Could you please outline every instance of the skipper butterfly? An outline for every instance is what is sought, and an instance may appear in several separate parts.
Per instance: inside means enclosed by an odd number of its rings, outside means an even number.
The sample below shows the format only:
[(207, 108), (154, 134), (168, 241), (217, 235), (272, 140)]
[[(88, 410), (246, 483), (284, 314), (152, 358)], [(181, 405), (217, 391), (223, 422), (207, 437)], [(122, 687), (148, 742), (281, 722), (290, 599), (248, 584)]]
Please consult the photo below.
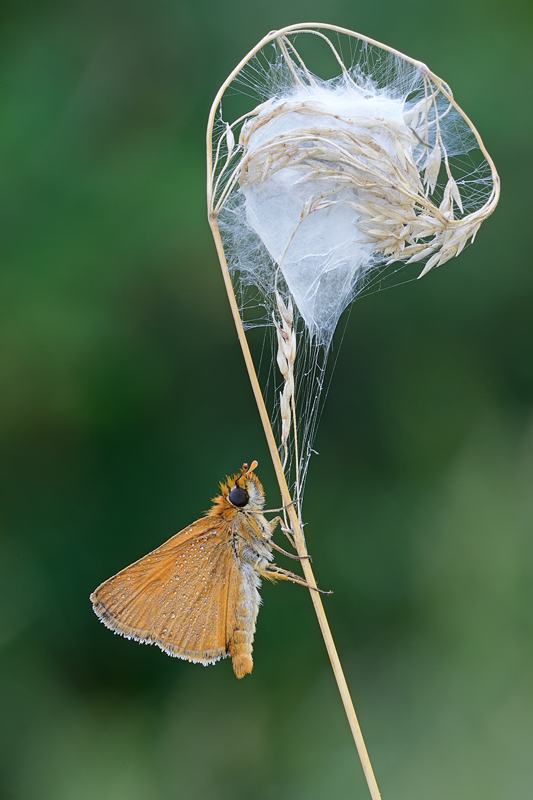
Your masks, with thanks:
[(193, 662), (208, 665), (230, 655), (236, 676), (241, 678), (253, 670), (252, 647), (261, 597), (258, 591), (263, 577), (273, 580), (282, 579), (309, 586), (302, 578), (273, 564), (272, 548), (291, 556), (272, 541), (272, 534), (281, 518), (267, 520), (263, 514), (265, 500), (263, 487), (254, 471), (258, 464), (255, 460), (250, 467), (245, 463), (240, 472), (220, 484), (221, 494), (213, 499), (213, 505), (206, 515), (175, 535), (164, 544), (101, 584), (91, 596), (94, 611), (101, 621), (114, 632), (143, 643), (156, 645), (169, 655)]

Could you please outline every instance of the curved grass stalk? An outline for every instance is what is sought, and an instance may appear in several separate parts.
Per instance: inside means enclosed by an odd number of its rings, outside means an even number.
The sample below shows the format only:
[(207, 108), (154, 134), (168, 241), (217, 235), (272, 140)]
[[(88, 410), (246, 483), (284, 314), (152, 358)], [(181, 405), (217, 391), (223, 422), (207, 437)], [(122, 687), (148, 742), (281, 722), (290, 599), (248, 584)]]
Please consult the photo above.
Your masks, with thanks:
[[(217, 221), (218, 210), (213, 207), (213, 182), (212, 135), (215, 116), (222, 94), (233, 78), (247, 61), (268, 41), (276, 37), (277, 33), (266, 37), (259, 44), (237, 67), (222, 86), (213, 103), (209, 118), (207, 133), (207, 183), (209, 222), (213, 235), (222, 271), (225, 286), (243, 355), (263, 427), (284, 505), (289, 519), (297, 552), (301, 557), (308, 555), (301, 523), (290, 493), (262, 393), (260, 387), (236, 300)], [(339, 657), (319, 593), (310, 589), (310, 595), (348, 721), (363, 769), (372, 800), (380, 800), (381, 796), (379, 790)], [(312, 588), (317, 586), (309, 560), (302, 557), (302, 567), (307, 582)], [(293, 417), (294, 433), (296, 438), (296, 409), (293, 395), (291, 399), (291, 412)]]
[[(302, 212), (302, 221), (311, 211), (333, 205), (335, 200), (324, 200), (342, 189), (342, 177), (369, 194), (347, 204), (367, 217), (367, 223), (359, 223), (359, 227), (392, 262), (398, 259), (410, 263), (429, 258), (421, 274), (459, 253), (469, 239), (473, 239), (482, 221), (494, 210), (499, 198), (500, 184), (494, 164), (473, 124), (455, 101), (449, 86), (422, 63), (372, 39), (335, 25), (304, 22), (269, 33), (241, 60), (222, 85), (214, 100), (209, 117), (207, 133), (207, 190), (209, 219), (238, 336), (278, 482), (298, 554), (305, 558), (307, 553), (301, 521), (297, 423), (294, 384), (294, 348), (290, 359), (288, 341), (294, 333), (289, 311), (277, 302), (282, 325), (273, 316), (278, 335), (278, 365), (286, 381), (281, 399), (287, 407), (282, 415), (282, 462), (253, 363), (234, 292), (218, 225), (218, 214), (238, 180), (254, 182), (270, 170), (280, 169), (280, 159), (287, 159), (291, 147), (312, 141), (314, 147), (316, 180), (322, 180), (322, 162), (332, 176), (331, 153), (335, 154), (343, 167), (334, 173), (338, 184), (315, 198)], [(402, 170), (385, 150), (381, 153), (381, 170), (375, 168), (375, 154), (365, 149), (364, 136), (351, 137), (344, 131), (323, 135), (320, 131), (309, 135), (301, 131), (285, 133), (273, 145), (270, 141), (256, 146), (252, 158), (247, 154), (245, 137), (243, 162), (223, 186), (223, 180), (236, 154), (233, 130), (242, 120), (252, 120), (262, 106), (242, 116), (226, 130), (227, 156), (224, 165), (219, 165), (220, 139), (213, 164), (213, 130), (216, 114), (225, 91), (248, 62), (267, 44), (276, 39), (298, 86), (301, 82), (290, 55), (289, 49), (312, 86), (314, 79), (289, 38), (288, 34), (311, 33), (325, 39), (341, 67), (346, 82), (357, 88), (337, 51), (319, 29), (349, 35), (409, 62), (422, 73), (424, 85), (423, 116), (424, 127), (417, 132), (418, 110), (410, 133), (424, 149), (417, 160), (425, 159), (423, 181), (418, 165), (408, 159), (409, 152), (401, 150), (400, 132), (390, 123), (386, 132), (395, 139)], [(454, 218), (453, 201), (463, 211), (460, 193), (452, 174), (443, 142), (440, 123), (453, 107), (471, 130), (491, 170), (492, 188), (483, 206), (459, 219)], [(380, 794), (319, 592), (311, 590), (310, 594), (365, 775), (372, 800), (380, 800)], [(387, 210), (403, 228), (395, 237), (380, 220), (382, 194), (394, 190), (406, 199)], [(285, 474), (288, 452), (288, 432), (292, 426), (296, 453), (296, 506), (290, 494)], [(441, 205), (437, 206), (432, 200), (441, 161), (442, 152), (448, 180)], [(307, 584), (317, 586), (309, 560), (302, 558), (302, 566)], [(439, 91), (449, 104), (441, 114), (436, 100)], [(428, 120), (428, 104), (433, 104), (435, 120)], [(430, 149), (429, 126), (435, 128), (434, 139)], [(255, 159), (255, 166), (247, 176), (246, 169)], [(265, 118), (256, 117), (257, 125), (265, 125)], [(251, 135), (253, 124), (246, 134)]]

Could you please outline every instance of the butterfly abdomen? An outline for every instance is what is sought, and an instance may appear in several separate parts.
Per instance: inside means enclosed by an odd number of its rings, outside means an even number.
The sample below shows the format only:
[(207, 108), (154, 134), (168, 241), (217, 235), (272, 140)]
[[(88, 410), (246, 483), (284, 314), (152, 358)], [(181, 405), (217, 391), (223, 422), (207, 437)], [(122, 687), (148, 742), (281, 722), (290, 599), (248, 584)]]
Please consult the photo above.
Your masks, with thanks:
[(261, 580), (250, 563), (243, 563), (236, 582), (233, 609), (233, 617), (230, 628), (231, 632), (228, 642), (227, 651), (231, 657), (235, 674), (239, 679), (253, 670), (252, 645), (254, 637), (258, 612), (261, 599), (258, 590)]

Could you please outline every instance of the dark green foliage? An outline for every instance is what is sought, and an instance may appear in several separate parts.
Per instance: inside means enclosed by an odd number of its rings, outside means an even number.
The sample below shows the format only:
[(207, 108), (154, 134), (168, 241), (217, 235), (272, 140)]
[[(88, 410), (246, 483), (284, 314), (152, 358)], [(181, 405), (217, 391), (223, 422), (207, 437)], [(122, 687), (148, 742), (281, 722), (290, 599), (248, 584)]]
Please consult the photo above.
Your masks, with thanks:
[(0, 14), (0, 205), (2, 222), (0, 316), (0, 428), (3, 498), (0, 569), (0, 794), (8, 800), (258, 800), (368, 796), (306, 590), (290, 585), (264, 586), (252, 676), (237, 683), (228, 661), (204, 670), (111, 635), (93, 616), (88, 597), (97, 584), (201, 515), (222, 478), (257, 457), (271, 507), (279, 500), (205, 217), (204, 128), (213, 94), (234, 65), (269, 29), (305, 19), (334, 22), (382, 40), (426, 63), (453, 86), (457, 100), (477, 125), (502, 175), (503, 199), (471, 248), (423, 280), (364, 298), (352, 309), (315, 446), (321, 455), (311, 463), (306, 498), (307, 537), (319, 583), (336, 593), (325, 601), (382, 793), (395, 800), (494, 800), (531, 794), (533, 441), (533, 282), (529, 238), (531, 135), (530, 70), (531, 8), (520, 1), (435, 4), (298, 1), (253, 7), (247, 2), (104, 0), (81, 4), (51, 1), (3, 4)]

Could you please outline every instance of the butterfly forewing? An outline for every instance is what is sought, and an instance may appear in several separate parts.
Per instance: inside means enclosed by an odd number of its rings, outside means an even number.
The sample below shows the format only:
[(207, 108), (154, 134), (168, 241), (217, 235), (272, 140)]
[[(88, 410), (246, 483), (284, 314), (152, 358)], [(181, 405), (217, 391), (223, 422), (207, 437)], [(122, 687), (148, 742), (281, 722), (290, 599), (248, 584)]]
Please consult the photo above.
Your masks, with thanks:
[(238, 566), (233, 546), (231, 525), (226, 520), (205, 517), (174, 536), (163, 545), (105, 582), (92, 595), (94, 610), (102, 621), (115, 632), (145, 643), (154, 643), (170, 655), (208, 664), (227, 654), (227, 645), (231, 634), (232, 620), (228, 618), (228, 601), (238, 579)]

